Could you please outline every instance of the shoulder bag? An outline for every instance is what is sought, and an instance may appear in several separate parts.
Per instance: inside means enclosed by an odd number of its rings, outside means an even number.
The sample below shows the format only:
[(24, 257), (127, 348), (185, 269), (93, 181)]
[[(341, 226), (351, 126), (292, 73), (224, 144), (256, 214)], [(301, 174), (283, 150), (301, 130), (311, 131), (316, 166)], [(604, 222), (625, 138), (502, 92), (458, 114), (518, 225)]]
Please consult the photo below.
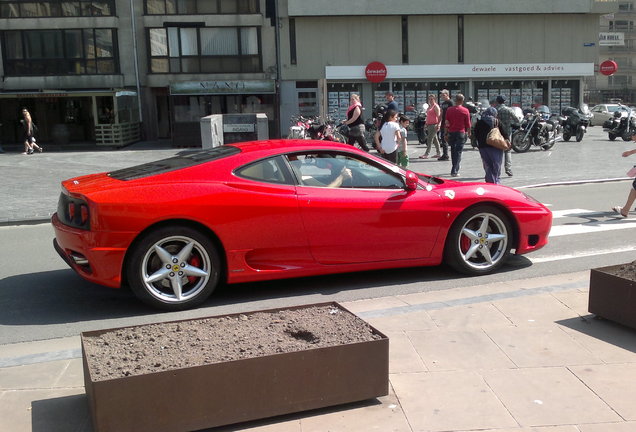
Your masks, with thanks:
[(486, 142), (489, 145), (504, 151), (509, 149), (510, 146), (507, 140), (505, 140), (498, 128), (498, 122), (496, 122), (494, 127), (488, 132)]

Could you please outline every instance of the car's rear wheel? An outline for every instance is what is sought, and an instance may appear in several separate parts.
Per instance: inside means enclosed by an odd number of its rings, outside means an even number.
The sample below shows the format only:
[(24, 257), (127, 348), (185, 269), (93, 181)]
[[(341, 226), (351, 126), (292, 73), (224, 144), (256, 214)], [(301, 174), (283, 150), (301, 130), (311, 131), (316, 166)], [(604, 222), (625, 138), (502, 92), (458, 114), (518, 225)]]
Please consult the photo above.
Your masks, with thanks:
[(447, 238), (444, 255), (444, 259), (447, 264), (459, 272), (471, 275), (480, 275), (490, 273), (502, 266), (508, 258), (512, 244), (513, 234), (511, 224), (508, 217), (500, 210), (491, 206), (479, 206), (467, 210), (459, 216), (452, 226)]
[(219, 282), (220, 260), (215, 246), (211, 240), (199, 231), (185, 226), (166, 226), (148, 233), (135, 244), (128, 263), (127, 273), (129, 285), (136, 296), (146, 304), (166, 310), (181, 310), (191, 308), (200, 304), (208, 298)]

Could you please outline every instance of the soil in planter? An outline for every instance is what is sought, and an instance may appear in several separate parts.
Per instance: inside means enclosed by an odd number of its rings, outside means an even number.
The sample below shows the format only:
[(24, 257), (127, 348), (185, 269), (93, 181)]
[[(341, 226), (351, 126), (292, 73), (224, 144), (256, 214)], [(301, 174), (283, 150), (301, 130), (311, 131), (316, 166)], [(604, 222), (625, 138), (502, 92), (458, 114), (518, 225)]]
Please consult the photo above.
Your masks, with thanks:
[(349, 312), (329, 305), (225, 317), (200, 319), (168, 323), (163, 323), (117, 329), (97, 336), (84, 337), (84, 345), (92, 378), (97, 381), (236, 360), (338, 345), (382, 339), (367, 323)]
[(636, 282), (636, 261), (621, 265), (612, 271), (611, 274), (626, 279)]

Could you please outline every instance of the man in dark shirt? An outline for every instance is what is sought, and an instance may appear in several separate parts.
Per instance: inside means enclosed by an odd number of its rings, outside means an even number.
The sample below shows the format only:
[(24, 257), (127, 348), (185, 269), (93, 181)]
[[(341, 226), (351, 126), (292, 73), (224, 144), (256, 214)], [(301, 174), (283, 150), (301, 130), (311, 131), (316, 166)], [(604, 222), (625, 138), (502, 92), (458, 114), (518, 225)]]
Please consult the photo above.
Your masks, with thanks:
[(437, 160), (444, 161), (449, 160), (448, 149), (448, 144), (445, 139), (445, 133), (446, 129), (445, 124), (445, 120), (447, 109), (453, 105), (448, 91), (449, 90), (445, 89), (440, 92), (441, 123), (439, 140), (442, 148), (442, 154)]
[(387, 102), (387, 110), (385, 111), (394, 110), (399, 113), (400, 112), (398, 106), (397, 102), (394, 99), (394, 94), (391, 92), (387, 92), (385, 95)]
[(459, 176), (461, 156), (465, 142), (470, 136), (471, 126), (469, 110), (463, 106), (464, 96), (459, 92), (455, 97), (455, 105), (447, 109), (445, 123), (448, 139), (448, 143), (450, 147), (452, 167), (451, 170), (451, 176), (455, 177)]

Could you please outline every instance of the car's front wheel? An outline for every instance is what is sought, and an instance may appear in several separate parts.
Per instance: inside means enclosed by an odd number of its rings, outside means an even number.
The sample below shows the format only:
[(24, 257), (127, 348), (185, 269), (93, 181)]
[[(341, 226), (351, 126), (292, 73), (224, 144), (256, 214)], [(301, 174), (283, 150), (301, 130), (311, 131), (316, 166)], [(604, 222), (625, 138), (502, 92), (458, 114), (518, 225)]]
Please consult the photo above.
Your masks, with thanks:
[(447, 264), (459, 272), (471, 275), (480, 275), (490, 273), (502, 266), (509, 256), (513, 237), (512, 228), (508, 217), (500, 210), (491, 206), (479, 206), (467, 210), (459, 216), (452, 226), (447, 238), (444, 255), (444, 259)]
[(214, 243), (201, 232), (187, 226), (166, 226), (150, 232), (136, 242), (130, 256), (127, 271), (129, 285), (136, 296), (145, 303), (164, 310), (182, 310), (191, 308), (200, 304), (207, 299), (217, 286), (220, 276), (220, 259)]

